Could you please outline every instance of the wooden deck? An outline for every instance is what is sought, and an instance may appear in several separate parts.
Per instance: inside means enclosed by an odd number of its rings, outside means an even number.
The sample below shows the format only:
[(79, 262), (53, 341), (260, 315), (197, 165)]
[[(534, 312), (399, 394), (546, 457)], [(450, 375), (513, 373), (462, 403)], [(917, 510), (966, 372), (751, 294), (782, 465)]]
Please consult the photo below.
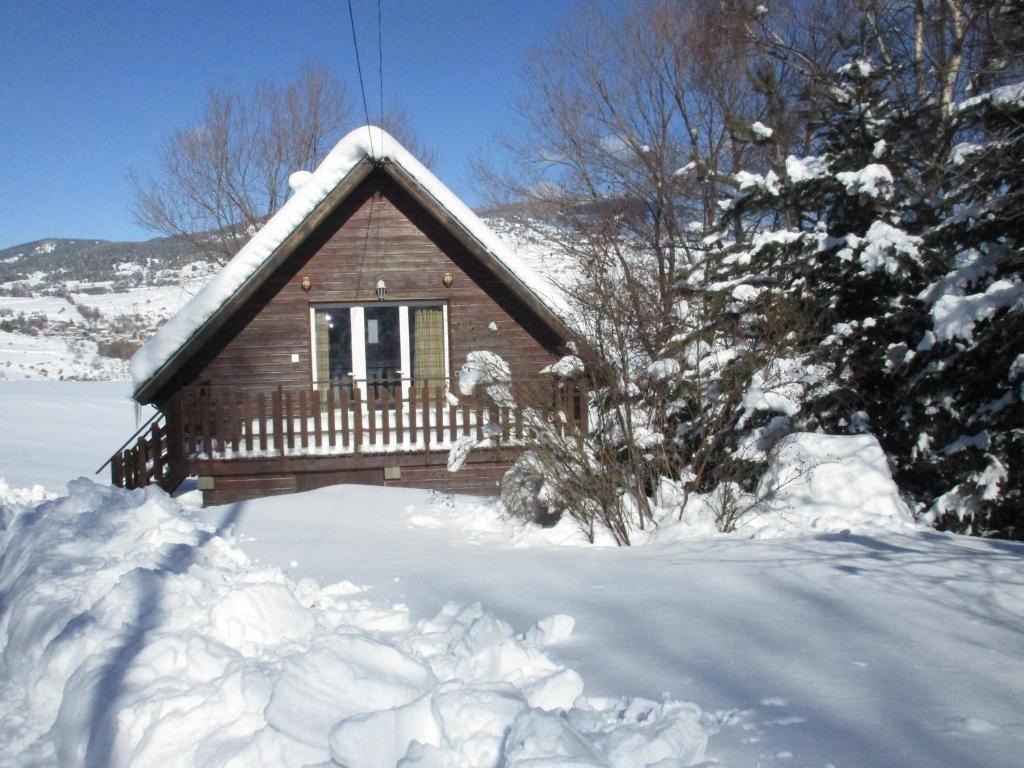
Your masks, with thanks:
[(583, 435), (587, 428), (586, 394), (577, 388), (543, 380), (509, 388), (508, 404), (500, 406), (477, 399), (452, 395), (447, 381), (356, 382), (345, 380), (304, 387), (191, 387), (180, 390), (161, 410), (161, 415), (110, 459), (112, 483), (129, 489), (156, 483), (170, 491), (188, 475), (306, 473), (361, 471), (388, 465), (410, 465), (411, 454), (421, 454), (416, 465), (446, 469), (448, 451), (458, 440), (471, 438), (486, 449), (513, 449), (516, 456), (529, 442), (538, 417), (567, 434)]

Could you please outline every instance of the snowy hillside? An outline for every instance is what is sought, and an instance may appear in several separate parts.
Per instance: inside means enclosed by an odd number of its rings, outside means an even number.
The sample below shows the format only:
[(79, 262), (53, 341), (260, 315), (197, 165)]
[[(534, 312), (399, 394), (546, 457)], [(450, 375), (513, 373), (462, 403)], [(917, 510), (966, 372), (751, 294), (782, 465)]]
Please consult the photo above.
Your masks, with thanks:
[[(785, 489), (747, 530), (728, 536), (701, 531), (699, 518), (661, 529), (637, 547), (589, 546), (570, 525), (544, 529), (505, 521), (495, 501), (417, 491), (350, 486), (198, 510), (191, 493), (174, 500), (155, 490), (126, 492), (77, 480), (64, 496), (37, 506), (47, 492), (0, 486), (5, 531), (0, 534), (0, 765), (131, 765), (592, 766), (1015, 766), (1023, 749), (1024, 545), (922, 531), (909, 521), (871, 439), (848, 442), (846, 453)], [(26, 413), (58, 409), (66, 430), (102, 438), (97, 422), (132, 417), (122, 390), (107, 383), (9, 382), (0, 405), (0, 446), (26, 445), (34, 430)], [(44, 465), (32, 450), (4, 450), (0, 472), (21, 487), (92, 463), (56, 440)], [(790, 459), (823, 446), (795, 437)]]
[(195, 248), (177, 238), (164, 238), (141, 243), (51, 239), (0, 250), (0, 380), (35, 379), (122, 379), (127, 377), (127, 359), (136, 347), (191, 298), (218, 267), (216, 256), (196, 253)]

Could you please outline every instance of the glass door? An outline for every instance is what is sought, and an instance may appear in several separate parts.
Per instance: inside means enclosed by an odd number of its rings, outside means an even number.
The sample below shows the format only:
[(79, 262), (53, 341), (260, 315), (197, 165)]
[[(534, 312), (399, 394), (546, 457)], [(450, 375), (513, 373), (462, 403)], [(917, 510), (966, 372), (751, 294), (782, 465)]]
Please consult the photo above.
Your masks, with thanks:
[(393, 402), (400, 391), (400, 380), (402, 376), (402, 350), (398, 306), (365, 306), (364, 310), (365, 376), (368, 388), (373, 388), (375, 396), (379, 399), (382, 393), (382, 389), (386, 388)]

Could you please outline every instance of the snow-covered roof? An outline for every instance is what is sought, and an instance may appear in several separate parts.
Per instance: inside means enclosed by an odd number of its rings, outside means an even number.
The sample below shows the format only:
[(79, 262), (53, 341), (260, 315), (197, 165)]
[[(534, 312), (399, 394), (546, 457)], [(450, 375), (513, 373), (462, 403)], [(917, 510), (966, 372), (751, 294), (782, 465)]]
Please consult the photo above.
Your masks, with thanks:
[(537, 273), (443, 183), (389, 134), (376, 126), (362, 126), (350, 132), (338, 143), (292, 196), (203, 289), (149, 339), (132, 357), (129, 367), (136, 395), (174, 359), (176, 355), (259, 270), (272, 257), (291, 234), (303, 224), (333, 190), (366, 159), (393, 164), (450, 214), (457, 224), (516, 281), (556, 317), (565, 317), (564, 303), (549, 281)]

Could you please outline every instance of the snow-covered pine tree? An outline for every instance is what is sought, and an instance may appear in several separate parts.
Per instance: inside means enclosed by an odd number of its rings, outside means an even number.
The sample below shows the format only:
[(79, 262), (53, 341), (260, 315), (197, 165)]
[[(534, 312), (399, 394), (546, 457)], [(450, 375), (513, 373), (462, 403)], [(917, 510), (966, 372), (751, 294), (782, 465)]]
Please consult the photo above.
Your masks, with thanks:
[[(886, 94), (893, 73), (865, 58), (863, 46), (851, 51), (846, 64), (816, 84), (812, 115), (813, 156), (788, 156), (779, 167), (763, 175), (740, 173), (735, 177), (740, 193), (727, 205), (722, 232), (756, 231), (747, 241), (733, 242), (720, 257), (717, 286), (746, 301), (745, 324), (773, 341), (774, 357), (791, 362), (762, 377), (791, 393), (786, 403), (794, 426), (835, 432), (872, 430), (893, 455), (905, 441), (905, 414), (891, 406), (901, 383), (889, 361), (892, 351), (923, 332), (919, 302), (914, 298), (927, 283), (928, 260), (916, 232), (927, 219), (927, 211), (908, 190), (914, 188), (915, 162), (906, 139), (910, 118)], [(746, 423), (757, 428), (757, 419)]]
[[(928, 513), (939, 527), (956, 531), (1024, 539), (1024, 287), (1024, 83), (1017, 80), (964, 100), (955, 108), (960, 140), (953, 148), (944, 172), (946, 193), (940, 201), (946, 217), (925, 236), (929, 246), (953, 254), (951, 269), (922, 294), (930, 311), (931, 326), (919, 345), (916, 380), (911, 392), (919, 404), (919, 433), (913, 457), (915, 470), (927, 483), (934, 498)], [(1017, 24), (1018, 39), (1024, 39), (1023, 11), (1008, 12), (1007, 25)]]

